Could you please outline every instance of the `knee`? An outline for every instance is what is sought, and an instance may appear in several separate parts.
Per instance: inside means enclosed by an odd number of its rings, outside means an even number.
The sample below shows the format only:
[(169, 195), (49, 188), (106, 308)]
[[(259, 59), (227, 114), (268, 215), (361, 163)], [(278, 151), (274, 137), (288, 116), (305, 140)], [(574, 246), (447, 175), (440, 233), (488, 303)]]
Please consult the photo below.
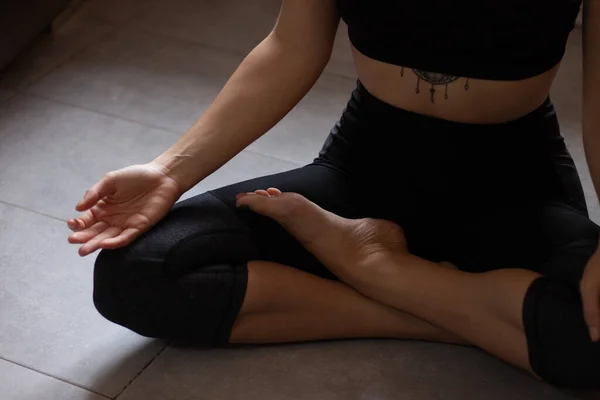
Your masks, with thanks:
[(206, 194), (178, 204), (171, 213), (151, 230), (127, 247), (114, 250), (103, 250), (95, 262), (93, 298), (97, 311), (107, 319), (145, 336), (161, 338), (189, 338), (208, 340), (222, 319), (222, 314), (235, 307), (229, 296), (244, 290), (245, 261), (256, 257), (256, 250), (245, 226), (237, 219), (230, 209), (212, 195)]
[(163, 336), (149, 320), (143, 305), (148, 303), (149, 286), (152, 281), (147, 278), (160, 267), (150, 261), (146, 262), (128, 259), (126, 249), (108, 250), (101, 251), (96, 261), (94, 271), (93, 302), (98, 312), (106, 319), (129, 329), (143, 336), (159, 338)]
[(534, 372), (543, 379), (552, 384), (563, 387), (580, 390), (600, 390), (600, 343), (591, 341), (583, 315), (580, 295), (576, 289), (568, 285), (545, 278), (541, 278), (533, 283), (526, 296), (524, 310), (524, 324), (528, 342), (530, 363)]
[(126, 293), (121, 285), (120, 276), (115, 274), (119, 269), (120, 263), (107, 260), (107, 251), (101, 251), (95, 263), (94, 272), (93, 301), (97, 311), (105, 318), (112, 322), (119, 323), (122, 319), (123, 310), (120, 304), (124, 301), (123, 297)]
[(201, 267), (184, 274), (174, 274), (165, 273), (163, 263), (155, 260), (137, 259), (130, 259), (118, 251), (102, 251), (95, 264), (93, 300), (97, 311), (108, 320), (147, 337), (189, 341), (201, 345), (221, 345), (227, 343), (231, 329), (242, 304), (247, 284), (247, 268), (245, 263), (234, 264), (226, 263)]

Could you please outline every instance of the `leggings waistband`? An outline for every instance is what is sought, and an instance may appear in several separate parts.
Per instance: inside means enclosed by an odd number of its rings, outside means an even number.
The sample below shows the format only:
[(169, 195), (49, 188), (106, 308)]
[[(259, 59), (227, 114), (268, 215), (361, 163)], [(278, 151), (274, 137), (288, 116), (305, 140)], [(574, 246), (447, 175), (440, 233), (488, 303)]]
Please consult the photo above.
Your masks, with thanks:
[[(352, 95), (348, 109), (355, 111), (380, 125), (384, 124), (390, 127), (396, 125), (420, 127), (428, 127), (448, 132), (467, 134), (472, 132), (479, 134), (505, 132), (512, 132), (526, 128), (530, 129), (549, 121), (554, 122), (556, 115), (554, 106), (549, 96), (545, 100), (539, 107), (523, 116), (507, 122), (487, 124), (479, 124), (458, 122), (421, 114), (403, 109), (392, 105), (381, 100), (368, 91), (361, 81), (357, 79), (357, 86)], [(545, 129), (535, 129), (538, 132)]]

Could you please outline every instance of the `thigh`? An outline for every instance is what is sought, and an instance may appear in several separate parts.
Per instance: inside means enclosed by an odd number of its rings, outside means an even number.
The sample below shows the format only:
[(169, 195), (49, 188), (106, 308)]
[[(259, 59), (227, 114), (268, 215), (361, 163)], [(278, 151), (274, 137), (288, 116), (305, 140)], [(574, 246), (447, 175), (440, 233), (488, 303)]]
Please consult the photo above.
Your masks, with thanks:
[(301, 194), (321, 207), (341, 216), (351, 218), (356, 215), (353, 199), (350, 192), (350, 178), (348, 174), (332, 167), (327, 162), (319, 162), (291, 171), (258, 178), (228, 186), (210, 192), (228, 207), (237, 220), (247, 228), (253, 244), (257, 251), (257, 259), (279, 263), (305, 271), (323, 277), (334, 278), (333, 274), (327, 269), (293, 237), (289, 234), (278, 224), (270, 219), (245, 209), (240, 210), (235, 208), (235, 198), (236, 194), (275, 187), (284, 192), (293, 192)]
[(553, 201), (536, 206), (515, 207), (498, 207), (477, 215), (471, 215), (449, 221), (442, 229), (445, 240), (441, 245), (445, 254), (463, 270), (477, 272), (505, 268), (520, 268), (533, 270), (547, 277), (577, 285), (587, 262), (596, 249), (600, 228), (590, 220), (585, 211), (567, 202)]
[(276, 187), (284, 191), (298, 192), (321, 206), (338, 214), (350, 216), (352, 212), (352, 203), (348, 193), (348, 176), (324, 163), (320, 163), (277, 174), (258, 178), (220, 188), (179, 202), (163, 220), (125, 250), (127, 259), (142, 261), (145, 265), (154, 264), (162, 271), (172, 275), (177, 275), (213, 265), (230, 264), (239, 264), (254, 260), (272, 261), (300, 269), (316, 275), (333, 278), (332, 274), (281, 227), (270, 219), (246, 210), (235, 208), (235, 197), (237, 193)]

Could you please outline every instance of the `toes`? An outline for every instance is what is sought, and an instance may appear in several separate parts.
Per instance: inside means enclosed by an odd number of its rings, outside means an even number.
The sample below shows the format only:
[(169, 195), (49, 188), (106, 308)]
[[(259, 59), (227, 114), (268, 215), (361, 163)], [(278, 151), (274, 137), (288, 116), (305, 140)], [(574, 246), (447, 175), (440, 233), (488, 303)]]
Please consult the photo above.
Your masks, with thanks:
[(275, 188), (270, 188), (266, 190), (264, 190), (260, 189), (255, 191), (254, 193), (261, 196), (266, 197), (276, 196), (282, 194), (282, 193), (279, 189)]
[(267, 197), (269, 197), (270, 196), (268, 192), (269, 191), (263, 190), (256, 190), (254, 193), (260, 196)]
[(260, 196), (267, 197), (277, 196), (282, 194), (281, 190), (280, 190), (276, 188), (269, 188), (266, 190), (260, 189), (253, 191), (255, 192), (242, 193), (238, 193), (236, 196), (236, 200), (240, 199), (242, 197), (249, 195), (255, 194)]
[(251, 194), (241, 194), (237, 196), (237, 207), (248, 207), (255, 212), (272, 218), (282, 223), (294, 217), (305, 213), (307, 206), (311, 204), (309, 200), (299, 194), (293, 193), (282, 193), (277, 189), (272, 188), (267, 191), (263, 190), (259, 190)]

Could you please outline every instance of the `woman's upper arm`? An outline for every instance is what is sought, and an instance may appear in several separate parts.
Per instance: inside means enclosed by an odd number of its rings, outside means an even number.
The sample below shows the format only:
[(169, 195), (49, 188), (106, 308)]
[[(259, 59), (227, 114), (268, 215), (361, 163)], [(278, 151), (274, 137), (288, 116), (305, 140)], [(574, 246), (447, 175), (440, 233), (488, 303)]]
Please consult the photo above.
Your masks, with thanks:
[(583, 96), (584, 132), (598, 134), (600, 129), (600, 120), (598, 117), (598, 112), (600, 105), (600, 1), (596, 0), (584, 0), (583, 19), (583, 69), (584, 75)]
[[(586, 79), (591, 78), (598, 81), (597, 84), (600, 84), (600, 1), (596, 0), (585, 0), (583, 4), (583, 39), (584, 75)], [(592, 89), (598, 92), (599, 86)]]
[(279, 16), (269, 38), (282, 42), (286, 46), (292, 46), (299, 51), (318, 56), (329, 58), (332, 50), (339, 21), (339, 17), (336, 7), (336, 0), (283, 0)]

